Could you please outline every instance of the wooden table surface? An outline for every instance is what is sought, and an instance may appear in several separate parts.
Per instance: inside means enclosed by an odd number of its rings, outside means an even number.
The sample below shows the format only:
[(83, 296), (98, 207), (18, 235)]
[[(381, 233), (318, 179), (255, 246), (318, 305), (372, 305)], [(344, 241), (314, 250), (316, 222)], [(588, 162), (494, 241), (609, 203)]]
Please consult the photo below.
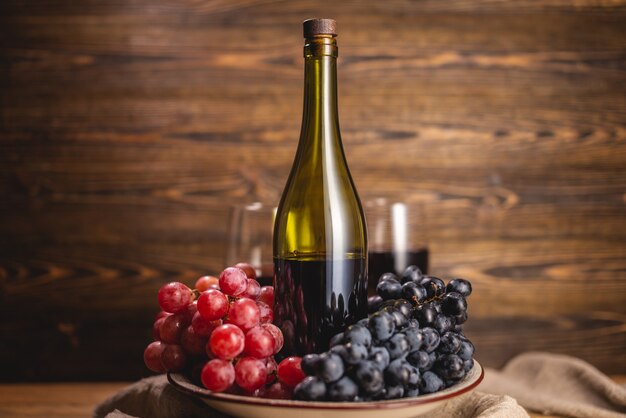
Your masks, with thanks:
[[(91, 416), (94, 406), (101, 402), (114, 393), (130, 383), (126, 382), (108, 382), (106, 383), (66, 383), (14, 384), (0, 384), (0, 418), (30, 418), (35, 417), (58, 418), (82, 418)], [(618, 383), (626, 383), (626, 374), (612, 377)], [(536, 418), (557, 417), (531, 413), (531, 417)]]

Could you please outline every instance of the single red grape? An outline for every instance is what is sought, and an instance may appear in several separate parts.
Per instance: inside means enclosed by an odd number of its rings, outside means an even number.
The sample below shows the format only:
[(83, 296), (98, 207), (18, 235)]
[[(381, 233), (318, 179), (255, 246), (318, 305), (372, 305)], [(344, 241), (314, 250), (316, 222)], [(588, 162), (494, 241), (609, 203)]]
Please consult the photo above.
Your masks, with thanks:
[(186, 357), (185, 353), (183, 349), (180, 345), (171, 344), (167, 344), (163, 350), (161, 354), (161, 362), (166, 371), (178, 371), (182, 370), (185, 366), (186, 362)]
[(239, 328), (232, 324), (223, 324), (216, 328), (211, 334), (208, 346), (209, 350), (217, 357), (224, 360), (230, 360), (235, 358), (243, 351), (245, 344), (245, 333)]
[(276, 326), (272, 324), (261, 324), (261, 328), (262, 327), (266, 329), (271, 333), (274, 338), (275, 342), (274, 349), (274, 354), (278, 353), (282, 348), (284, 343), (284, 338), (282, 333), (280, 329)]
[(152, 332), (153, 338), (156, 342), (161, 340), (160, 333), (160, 329), (162, 325), (166, 318), (167, 317), (160, 317), (154, 322)]
[(249, 279), (254, 279), (255, 281), (257, 277), (256, 272), (256, 271), (252, 265), (248, 263), (241, 262), (236, 264), (235, 265), (234, 267), (238, 268), (244, 271), (246, 275)]
[(230, 307), (230, 308), (227, 322), (236, 325), (245, 331), (252, 328), (260, 323), (260, 311), (255, 301), (245, 298), (234, 301)]
[(163, 311), (171, 313), (176, 313), (185, 309), (187, 305), (191, 304), (193, 302), (194, 298), (192, 290), (182, 283), (178, 282), (172, 282), (162, 286), (158, 293), (158, 301)]
[(156, 341), (149, 344), (146, 348), (144, 352), (144, 362), (147, 367), (152, 371), (157, 373), (161, 373), (166, 371), (161, 362), (161, 355), (166, 345), (159, 341)]
[(274, 318), (274, 316), (273, 309), (265, 303), (257, 301), (257, 304), (259, 308), (260, 312), (260, 323), (272, 323)]
[(259, 283), (256, 280), (248, 278), (247, 281), (247, 287), (245, 291), (239, 296), (243, 298), (248, 298), (256, 301), (256, 300), (260, 294), (261, 287)]
[(205, 353), (205, 349), (208, 338), (201, 336), (197, 334), (192, 326), (188, 326), (182, 333), (180, 341), (181, 341), (181, 345), (187, 354), (194, 355), (200, 355)]
[(198, 311), (206, 320), (216, 320), (221, 318), (227, 314), (229, 309), (229, 302), (227, 296), (219, 290), (213, 289), (209, 289), (201, 294), (198, 300)]
[(218, 359), (214, 359), (207, 362), (203, 368), (201, 374), (201, 380), (204, 386), (208, 389), (215, 392), (222, 392), (228, 389), (232, 385), (235, 380), (235, 370), (231, 362)]
[(244, 352), (253, 357), (261, 359), (271, 356), (274, 352), (274, 345), (275, 343), (273, 335), (267, 330), (257, 325), (246, 333)]
[(247, 286), (247, 278), (246, 273), (242, 270), (238, 268), (234, 267), (229, 267), (224, 270), (220, 275), (219, 282), (220, 289), (227, 295), (232, 296), (238, 296), (246, 290)]
[(196, 281), (195, 285), (195, 289), (201, 292), (211, 289), (219, 288), (219, 278), (212, 276), (202, 276)]
[(258, 296), (258, 301), (262, 302), (268, 305), (268, 306), (273, 307), (274, 305), (274, 288), (271, 286), (263, 286), (260, 291), (259, 298)]
[(289, 357), (282, 360), (278, 366), (277, 371), (278, 377), (281, 382), (290, 387), (294, 387), (303, 380), (306, 376), (302, 370), (300, 365), (302, 359), (299, 357)]
[(183, 330), (188, 324), (186, 321), (186, 318), (184, 314), (177, 314), (166, 317), (160, 327), (160, 338), (164, 343), (173, 344), (178, 344), (181, 335)]
[(219, 319), (212, 321), (210, 321), (201, 316), (198, 311), (194, 316), (192, 320), (192, 325), (196, 334), (203, 337), (209, 337), (212, 331), (220, 325), (221, 325), (223, 320)]
[(251, 357), (244, 357), (239, 360), (235, 366), (235, 380), (238, 386), (247, 391), (252, 392), (264, 385), (267, 379), (265, 364), (261, 360)]

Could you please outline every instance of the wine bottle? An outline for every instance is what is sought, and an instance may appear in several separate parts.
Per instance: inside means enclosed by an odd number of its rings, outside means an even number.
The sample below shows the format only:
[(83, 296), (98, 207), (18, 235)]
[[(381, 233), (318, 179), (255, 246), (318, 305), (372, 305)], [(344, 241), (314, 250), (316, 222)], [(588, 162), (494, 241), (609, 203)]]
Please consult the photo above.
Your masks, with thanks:
[(277, 211), (273, 239), (275, 303), (274, 310), (275, 323), (282, 329), (285, 338), (284, 355), (299, 355), (327, 350), (330, 337), (367, 315), (367, 233), (363, 210), (347, 165), (341, 140), (338, 120), (336, 63), (337, 59), (336, 22), (330, 19), (311, 19), (304, 22), (304, 47), (305, 71), (303, 120), (296, 156)]

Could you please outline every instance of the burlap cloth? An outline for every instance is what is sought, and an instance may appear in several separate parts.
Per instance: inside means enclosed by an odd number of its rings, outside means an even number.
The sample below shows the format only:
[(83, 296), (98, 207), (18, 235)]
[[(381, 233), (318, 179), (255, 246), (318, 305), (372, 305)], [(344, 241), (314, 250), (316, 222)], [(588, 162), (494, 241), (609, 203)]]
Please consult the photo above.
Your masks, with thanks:
[[(529, 417), (521, 405), (536, 412), (583, 418), (609, 418), (626, 417), (626, 388), (616, 384), (588, 363), (572, 357), (545, 353), (527, 353), (514, 358), (500, 371), (486, 369), (485, 379), (477, 391), (451, 401), (435, 414), (428, 414), (432, 418), (508, 418)], [(148, 418), (185, 418), (189, 417), (228, 418), (227, 416), (211, 409), (201, 402), (180, 393), (169, 385), (165, 376), (161, 375), (139, 381), (122, 390), (105, 401), (94, 410), (94, 417), (119, 418), (137, 417)]]

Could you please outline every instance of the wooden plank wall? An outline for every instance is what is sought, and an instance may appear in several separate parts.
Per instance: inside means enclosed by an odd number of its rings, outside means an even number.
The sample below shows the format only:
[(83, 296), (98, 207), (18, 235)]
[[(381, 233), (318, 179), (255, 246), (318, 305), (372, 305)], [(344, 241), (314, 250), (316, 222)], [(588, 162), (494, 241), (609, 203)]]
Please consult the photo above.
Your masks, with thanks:
[(200, 274), (222, 268), (228, 205), (245, 201), (278, 199), (290, 167), (300, 128), (302, 93), (301, 20), (316, 16), (335, 17), (339, 23), (341, 124), (348, 160), (361, 195), (426, 201), (433, 272), (442, 277), (461, 276), (474, 280), (475, 292), (470, 301), (470, 335), (477, 342), (479, 360), (496, 367), (523, 350), (546, 350), (577, 355), (612, 373), (626, 373), (626, 52), (626, 2), (583, 0), (451, 1), (432, 0), (344, 1), (160, 0), (12, 0), (0, 2), (0, 380), (133, 379), (146, 374), (140, 357), (149, 338), (157, 288), (167, 280), (192, 281)]

